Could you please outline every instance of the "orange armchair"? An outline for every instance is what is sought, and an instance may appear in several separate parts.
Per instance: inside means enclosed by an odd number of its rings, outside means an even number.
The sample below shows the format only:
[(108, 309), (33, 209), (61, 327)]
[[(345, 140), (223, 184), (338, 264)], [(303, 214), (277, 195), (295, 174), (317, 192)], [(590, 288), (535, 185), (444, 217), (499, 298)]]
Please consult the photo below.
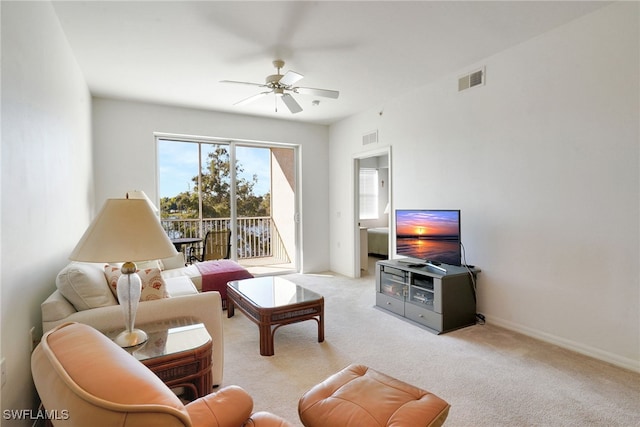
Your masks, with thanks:
[(215, 427), (234, 426), (293, 426), (286, 421), (268, 412), (253, 413), (253, 399), (239, 386), (229, 386), (185, 405), (160, 379), (141, 363), (98, 331), (86, 325), (78, 323), (67, 323), (47, 333), (33, 352), (31, 362), (34, 382), (44, 407), (48, 412), (60, 415), (53, 423), (68, 426), (155, 426), (159, 427), (172, 426)]

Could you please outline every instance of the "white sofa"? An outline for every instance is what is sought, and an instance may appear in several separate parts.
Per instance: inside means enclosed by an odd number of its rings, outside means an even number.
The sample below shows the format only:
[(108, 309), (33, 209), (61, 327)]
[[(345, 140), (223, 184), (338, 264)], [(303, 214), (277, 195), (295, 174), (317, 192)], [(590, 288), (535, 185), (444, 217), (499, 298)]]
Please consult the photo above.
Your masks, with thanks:
[[(176, 257), (156, 261), (152, 264), (161, 269), (161, 274), (169, 297), (140, 302), (136, 315), (136, 325), (182, 317), (195, 317), (204, 324), (213, 341), (212, 372), (212, 384), (221, 385), (223, 375), (223, 344), (222, 301), (219, 292), (209, 292), (201, 293), (201, 278), (198, 269), (194, 266), (185, 267), (183, 254), (179, 253)], [(56, 290), (41, 304), (43, 333), (67, 322), (77, 322), (89, 325), (101, 331), (111, 331), (123, 328), (124, 322), (122, 310), (111, 290), (104, 272), (105, 264), (72, 262), (61, 271), (56, 279)], [(138, 268), (143, 268), (138, 262)]]

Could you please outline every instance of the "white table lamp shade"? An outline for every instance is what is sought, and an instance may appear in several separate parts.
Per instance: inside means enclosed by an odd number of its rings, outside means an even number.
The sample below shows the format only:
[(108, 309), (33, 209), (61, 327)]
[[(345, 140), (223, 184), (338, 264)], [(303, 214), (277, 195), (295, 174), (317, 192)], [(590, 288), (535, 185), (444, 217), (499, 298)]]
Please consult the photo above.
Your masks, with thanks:
[(176, 255), (177, 251), (147, 202), (143, 199), (108, 199), (103, 207), (84, 234), (69, 257), (71, 260), (90, 262), (105, 262), (142, 261), (166, 258)]
[(155, 205), (149, 198), (144, 191), (140, 190), (128, 190), (126, 194), (128, 199), (145, 199), (152, 209), (155, 215), (156, 213), (156, 216), (159, 212), (158, 208)]
[(144, 331), (134, 328), (135, 318), (141, 292), (141, 281), (136, 271), (135, 261), (144, 261), (172, 257), (178, 253), (165, 232), (147, 200), (143, 198), (128, 199), (109, 199), (85, 232), (69, 258), (77, 261), (114, 263), (123, 261), (122, 274), (117, 283), (118, 301), (123, 310), (125, 329), (114, 341), (123, 347), (129, 347), (141, 344), (147, 340), (147, 335)]

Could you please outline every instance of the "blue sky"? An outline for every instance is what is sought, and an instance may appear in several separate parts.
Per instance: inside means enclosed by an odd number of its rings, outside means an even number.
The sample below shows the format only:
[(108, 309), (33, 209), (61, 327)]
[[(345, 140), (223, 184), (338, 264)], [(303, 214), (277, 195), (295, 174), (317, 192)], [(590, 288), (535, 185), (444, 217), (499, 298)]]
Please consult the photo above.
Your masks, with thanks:
[[(158, 145), (159, 167), (159, 187), (160, 197), (172, 197), (183, 191), (193, 190), (192, 178), (198, 174), (198, 145), (194, 143), (188, 143), (162, 140)], [(269, 191), (270, 185), (269, 159), (270, 151), (266, 148), (247, 147), (237, 146), (236, 151), (236, 157), (239, 163), (246, 172), (239, 175), (250, 180), (253, 174), (258, 175), (258, 182), (254, 188), (254, 194), (263, 195)]]

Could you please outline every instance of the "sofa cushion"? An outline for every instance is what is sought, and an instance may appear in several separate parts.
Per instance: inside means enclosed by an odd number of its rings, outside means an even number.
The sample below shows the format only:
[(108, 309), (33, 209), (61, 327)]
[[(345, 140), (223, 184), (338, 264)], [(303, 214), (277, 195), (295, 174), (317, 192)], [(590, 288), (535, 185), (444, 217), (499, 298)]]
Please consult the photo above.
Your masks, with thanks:
[[(156, 268), (149, 268), (141, 270), (136, 270), (142, 282), (142, 287), (140, 301), (146, 301), (160, 299), (169, 297), (166, 284), (161, 274), (160, 269)], [(113, 296), (117, 299), (117, 284), (118, 280), (122, 274), (120, 268), (108, 265), (105, 268), (105, 274)]]
[(117, 301), (110, 291), (103, 269), (103, 264), (72, 262), (60, 271), (56, 278), (56, 285), (61, 294), (79, 311), (100, 307), (112, 305), (116, 305)]
[(178, 252), (175, 256), (161, 259), (158, 261), (162, 270), (169, 270), (174, 269), (181, 268), (185, 267), (185, 258), (183, 252)]
[(167, 286), (167, 291), (170, 297), (175, 297), (179, 296), (188, 295), (198, 294), (198, 291), (195, 286), (193, 282), (186, 276), (176, 276), (171, 278), (164, 277), (165, 282)]
[(151, 268), (162, 269), (162, 265), (160, 261), (158, 260), (152, 260), (148, 261), (144, 261), (140, 262), (135, 262), (137, 269), (142, 270), (150, 269)]
[(162, 271), (162, 275), (166, 282), (170, 278), (182, 276), (188, 277), (193, 282), (199, 292), (202, 288), (202, 280), (201, 275), (197, 267), (193, 265), (184, 266), (180, 268), (169, 269)]

